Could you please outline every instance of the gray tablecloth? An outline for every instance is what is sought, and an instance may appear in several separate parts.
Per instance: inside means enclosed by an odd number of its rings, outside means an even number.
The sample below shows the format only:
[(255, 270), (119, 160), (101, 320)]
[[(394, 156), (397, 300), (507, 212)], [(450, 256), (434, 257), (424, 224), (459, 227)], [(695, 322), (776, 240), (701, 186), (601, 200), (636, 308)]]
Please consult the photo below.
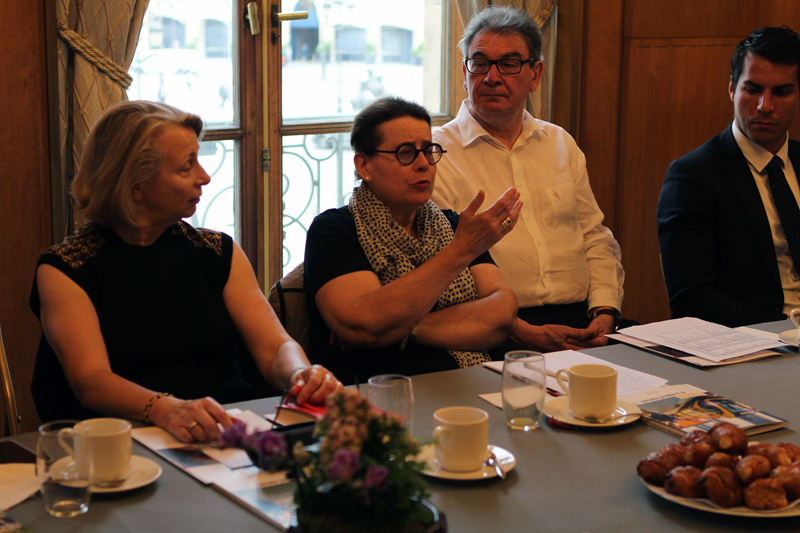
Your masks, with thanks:
[[(484, 408), (490, 413), (490, 443), (511, 451), (517, 458), (516, 468), (504, 479), (463, 482), (429, 479), (432, 492), (431, 501), (447, 514), (451, 532), (572, 532), (777, 531), (800, 531), (800, 518), (746, 518), (725, 516), (682, 507), (650, 493), (637, 478), (634, 468), (644, 455), (678, 439), (638, 423), (604, 430), (568, 430), (546, 425), (530, 433), (513, 432), (505, 427), (502, 411), (479, 399), (478, 394), (500, 391), (500, 375), (483, 367), (413, 377), (415, 408), (414, 433), (427, 438), (432, 432), (432, 412), (443, 406), (466, 405)], [(46, 514), (38, 497), (13, 508), (8, 514), (37, 532), (119, 532), (148, 531), (161, 532), (272, 531), (271, 526), (210, 487), (206, 487), (174, 467), (162, 462), (164, 474), (155, 484), (126, 494), (94, 496), (88, 514), (72, 519), (57, 520)], [(796, 429), (800, 423), (800, 360), (795, 349), (778, 358), (703, 370), (622, 345), (588, 350), (592, 356), (669, 379), (671, 384), (689, 383), (721, 394), (790, 420), (790, 427), (757, 436), (759, 442), (800, 442)], [(278, 398), (235, 404), (258, 413), (272, 412)], [(778, 332), (791, 328), (789, 321), (759, 325), (764, 330)], [(136, 444), (133, 452), (157, 459), (155, 455)], [(22, 437), (30, 445), (36, 436), (29, 434)]]

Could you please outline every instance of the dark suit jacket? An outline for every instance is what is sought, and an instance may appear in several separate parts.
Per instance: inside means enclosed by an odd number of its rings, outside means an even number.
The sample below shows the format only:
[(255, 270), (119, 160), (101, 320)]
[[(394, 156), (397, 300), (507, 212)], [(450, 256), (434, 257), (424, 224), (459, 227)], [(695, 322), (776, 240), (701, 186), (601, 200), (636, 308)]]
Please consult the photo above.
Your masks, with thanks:
[[(662, 263), (673, 318), (692, 316), (733, 327), (748, 324), (785, 319), (783, 311), (784, 298), (772, 236), (766, 212), (747, 161), (735, 141), (732, 131), (729, 126), (725, 131), (695, 150), (673, 162), (667, 172), (658, 204), (657, 217)], [(789, 156), (796, 171), (800, 171), (800, 142), (789, 140)]]

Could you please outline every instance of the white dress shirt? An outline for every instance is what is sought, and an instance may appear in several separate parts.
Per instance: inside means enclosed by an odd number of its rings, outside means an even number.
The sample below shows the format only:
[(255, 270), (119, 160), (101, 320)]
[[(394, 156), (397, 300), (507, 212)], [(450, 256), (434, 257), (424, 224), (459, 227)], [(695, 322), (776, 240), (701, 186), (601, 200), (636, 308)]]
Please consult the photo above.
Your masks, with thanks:
[[(773, 200), (768, 178), (767, 166), (773, 158), (773, 154), (744, 135), (734, 121), (731, 126), (734, 137), (748, 162), (752, 174), (759, 191), (769, 222), (773, 239), (784, 296), (784, 305), (783, 312), (788, 315), (793, 309), (800, 307), (800, 277), (794, 265), (778, 212)], [(794, 168), (788, 156), (788, 134), (787, 140), (775, 155), (782, 160), (785, 177), (791, 189), (796, 201), (800, 201), (800, 189)]]
[(460, 213), (482, 188), (487, 193), (482, 209), (486, 209), (509, 188), (517, 187), (523, 206), (518, 223), (490, 252), (504, 276), (516, 293), (520, 307), (573, 303), (587, 300), (589, 308), (608, 306), (621, 310), (624, 276), (619, 246), (608, 228), (602, 225), (603, 216), (590, 187), (584, 156), (570, 135), (560, 127), (534, 118), (525, 110), (521, 133), (510, 150), (475, 121), (464, 102), (456, 118), (433, 133), (433, 141), (442, 145), (447, 152), (438, 163), (433, 200), (440, 208), (450, 208)]

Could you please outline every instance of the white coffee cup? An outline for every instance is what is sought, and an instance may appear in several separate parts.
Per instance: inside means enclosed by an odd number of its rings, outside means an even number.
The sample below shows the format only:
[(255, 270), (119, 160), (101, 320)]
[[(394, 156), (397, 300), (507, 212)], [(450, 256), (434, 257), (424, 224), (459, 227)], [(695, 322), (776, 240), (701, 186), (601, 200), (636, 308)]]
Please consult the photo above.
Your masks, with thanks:
[[(557, 381), (568, 397), (569, 409), (572, 415), (576, 418), (592, 422), (604, 422), (611, 418), (616, 409), (617, 399), (617, 371), (612, 367), (606, 365), (592, 364), (573, 365), (570, 369), (560, 369), (556, 374)], [(564, 376), (568, 376), (569, 386), (564, 381)]]
[(488, 413), (481, 409), (470, 407), (455, 406), (438, 409), (433, 415), (435, 427), (433, 433), (433, 437), (435, 441), (434, 454), (435, 460), (442, 469), (457, 472), (464, 472), (475, 471), (482, 468), (488, 455)]
[[(131, 423), (125, 420), (114, 418), (96, 418), (82, 421), (75, 425), (85, 429), (85, 434), (89, 441), (89, 448), (91, 455), (93, 472), (91, 478), (92, 484), (98, 484), (121, 481), (127, 478), (130, 468), (131, 451), (132, 447), (131, 434)], [(76, 453), (76, 460), (80, 469), (88, 469), (87, 458)], [(75, 435), (83, 435), (82, 432)]]
[[(789, 317), (792, 322), (795, 326), (795, 327), (800, 328), (800, 322), (796, 316), (795, 317), (796, 314), (800, 315), (800, 309), (794, 309), (790, 312)], [(798, 336), (798, 341), (800, 344), (800, 331), (799, 329)]]

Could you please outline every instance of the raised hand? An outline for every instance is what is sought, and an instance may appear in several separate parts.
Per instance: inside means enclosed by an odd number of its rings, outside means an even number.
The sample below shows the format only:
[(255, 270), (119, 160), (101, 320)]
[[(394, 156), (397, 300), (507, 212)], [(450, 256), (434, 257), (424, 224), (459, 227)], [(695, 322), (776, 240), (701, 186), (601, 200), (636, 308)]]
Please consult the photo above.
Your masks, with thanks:
[(515, 188), (510, 188), (487, 209), (478, 214), (478, 210), (485, 200), (485, 194), (482, 189), (467, 207), (462, 211), (453, 242), (464, 247), (474, 258), (488, 250), (512, 230), (518, 219), (522, 205), (519, 200), (520, 194)]

